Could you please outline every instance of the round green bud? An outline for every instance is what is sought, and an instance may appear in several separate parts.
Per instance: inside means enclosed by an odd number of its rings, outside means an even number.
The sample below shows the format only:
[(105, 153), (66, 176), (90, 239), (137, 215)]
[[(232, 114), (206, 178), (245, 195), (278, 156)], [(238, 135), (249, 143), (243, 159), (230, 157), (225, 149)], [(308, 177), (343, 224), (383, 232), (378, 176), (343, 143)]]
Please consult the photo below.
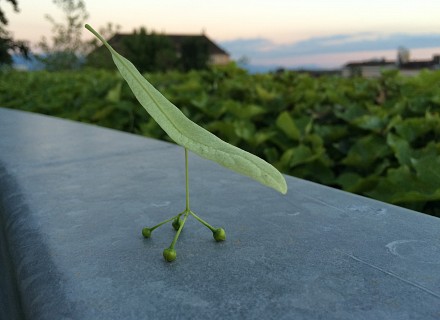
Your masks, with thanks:
[(180, 228), (181, 222), (179, 218), (176, 218), (173, 222), (172, 224), (173, 228), (177, 231)]
[(151, 230), (150, 228), (143, 228), (142, 231), (142, 235), (146, 238), (150, 238), (151, 236), (152, 231)]
[(176, 250), (175, 250), (171, 248), (168, 248), (163, 251), (163, 255), (166, 261), (171, 262), (175, 260), (176, 258)]
[(224, 241), (226, 238), (225, 230), (222, 228), (218, 228), (213, 231), (213, 235), (214, 239), (218, 242), (220, 241)]

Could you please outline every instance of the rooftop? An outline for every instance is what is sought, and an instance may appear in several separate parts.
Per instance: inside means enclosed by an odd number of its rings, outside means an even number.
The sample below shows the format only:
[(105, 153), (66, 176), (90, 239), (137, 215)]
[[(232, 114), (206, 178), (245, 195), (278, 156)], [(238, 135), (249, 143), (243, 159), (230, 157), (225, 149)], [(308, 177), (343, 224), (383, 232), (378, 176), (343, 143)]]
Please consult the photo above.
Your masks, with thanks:
[[(186, 34), (159, 34), (166, 37), (175, 45), (175, 46), (178, 51), (181, 47), (185, 40), (193, 38), (199, 39), (205, 42), (208, 46), (208, 51), (211, 55), (218, 54), (229, 55), (225, 50), (219, 47), (216, 43), (211, 40), (204, 34), (192, 34), (194, 35)], [(123, 33), (118, 33), (108, 40), (109, 44), (116, 48), (118, 48), (123, 40), (125, 38), (133, 34)]]

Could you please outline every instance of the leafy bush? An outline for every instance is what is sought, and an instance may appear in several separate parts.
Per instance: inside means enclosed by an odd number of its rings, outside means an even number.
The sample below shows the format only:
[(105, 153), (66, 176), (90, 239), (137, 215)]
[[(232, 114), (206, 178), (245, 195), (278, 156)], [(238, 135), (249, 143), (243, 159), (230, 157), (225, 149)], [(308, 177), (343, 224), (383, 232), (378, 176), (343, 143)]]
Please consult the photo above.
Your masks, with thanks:
[[(146, 74), (147, 78), (191, 119), (227, 141), (264, 158), (285, 173), (434, 215), (440, 216), (440, 72), (423, 72), (417, 77), (402, 77), (396, 72), (387, 72), (377, 79), (327, 77), (313, 78), (305, 74), (287, 72), (283, 73), (250, 75), (232, 65), (202, 71), (185, 73), (174, 72)], [(50, 73), (46, 72), (13, 72), (0, 74), (0, 106), (14, 108), (72, 119), (162, 139), (167, 139), (166, 135), (138, 104), (125, 83), (114, 71), (87, 70), (79, 72)]]

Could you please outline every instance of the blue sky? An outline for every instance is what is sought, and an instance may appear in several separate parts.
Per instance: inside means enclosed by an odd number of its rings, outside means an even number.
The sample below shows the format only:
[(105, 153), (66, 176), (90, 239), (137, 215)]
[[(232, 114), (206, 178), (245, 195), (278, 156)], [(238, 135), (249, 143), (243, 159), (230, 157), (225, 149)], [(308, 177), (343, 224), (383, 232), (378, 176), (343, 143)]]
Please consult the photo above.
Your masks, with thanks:
[(290, 65), (298, 67), (324, 67), (328, 68), (337, 67), (349, 61), (377, 59), (395, 60), (396, 50), (400, 45), (411, 49), (412, 59), (430, 59), (434, 52), (440, 54), (440, 33), (424, 34), (407, 34), (403, 33), (387, 34), (365, 32), (356, 34), (341, 34), (310, 38), (289, 43), (277, 44), (267, 38), (251, 38), (237, 39), (221, 42), (222, 46), (230, 51), (237, 60), (241, 56), (252, 57), (251, 62), (258, 65), (270, 65), (277, 66)]
[[(256, 0), (224, 0), (220, 1), (206, 0), (143, 0), (127, 0), (123, 1), (107, 0), (85, 0), (90, 16), (89, 23), (97, 29), (109, 22), (120, 24), (124, 33), (144, 25), (148, 29), (168, 33), (186, 33), (197, 34), (203, 31), (231, 54), (233, 58), (248, 57), (251, 64), (296, 67), (308, 65), (315, 65), (329, 68), (338, 67), (346, 62), (374, 58), (395, 58), (397, 46), (404, 46), (410, 49), (412, 59), (428, 59), (435, 53), (440, 53), (440, 0), (332, 0), (272, 0), (268, 1)], [(5, 10), (10, 22), (9, 28), (17, 39), (23, 39), (36, 43), (43, 35), (50, 36), (50, 23), (43, 17), (48, 13), (56, 18), (60, 18), (60, 12), (51, 0), (17, 0), (21, 11), (18, 15), (13, 13), (8, 3), (2, 2), (1, 6)], [(85, 31), (84, 38), (90, 37)]]

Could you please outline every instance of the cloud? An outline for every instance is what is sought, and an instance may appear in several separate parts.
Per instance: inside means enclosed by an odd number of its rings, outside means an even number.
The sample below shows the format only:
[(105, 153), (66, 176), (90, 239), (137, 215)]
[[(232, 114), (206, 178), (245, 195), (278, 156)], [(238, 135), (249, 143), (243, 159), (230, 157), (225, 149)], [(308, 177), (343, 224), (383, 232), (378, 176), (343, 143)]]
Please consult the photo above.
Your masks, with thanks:
[(397, 50), (398, 47), (403, 46), (409, 49), (428, 48), (436, 48), (440, 47), (440, 34), (407, 34), (403, 33), (391, 34), (380, 34), (368, 32), (353, 34), (339, 34), (321, 37), (314, 37), (299, 41), (286, 44), (276, 44), (268, 39), (260, 38), (237, 39), (220, 43), (235, 59), (244, 56), (249, 57), (251, 61), (275, 61), (291, 58), (310, 55), (337, 54), (361, 52), (374, 51)]
[(261, 38), (248, 38), (244, 39), (240, 38), (241, 39), (234, 39), (236, 40), (224, 41), (219, 44), (231, 54), (235, 55), (239, 54), (239, 56), (247, 55), (250, 53), (258, 52), (262, 53), (270, 51), (276, 51), (277, 47), (274, 43), (267, 39)]

